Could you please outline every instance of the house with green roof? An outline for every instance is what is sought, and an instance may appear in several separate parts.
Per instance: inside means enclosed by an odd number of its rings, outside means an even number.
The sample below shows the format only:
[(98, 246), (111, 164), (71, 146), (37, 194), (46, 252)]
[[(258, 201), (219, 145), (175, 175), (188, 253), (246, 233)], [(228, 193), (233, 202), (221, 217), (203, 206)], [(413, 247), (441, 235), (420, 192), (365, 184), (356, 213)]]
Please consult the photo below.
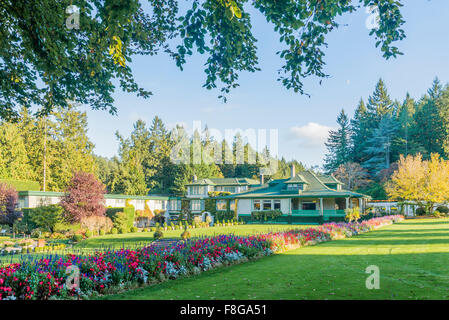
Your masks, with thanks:
[(221, 199), (231, 199), (235, 201), (236, 214), (239, 219), (250, 221), (252, 212), (259, 211), (279, 210), (283, 215), (275, 221), (293, 223), (317, 223), (327, 221), (339, 221), (344, 220), (346, 208), (360, 207), (363, 211), (370, 197), (363, 194), (343, 189), (343, 183), (331, 175), (317, 174), (309, 170), (303, 171), (296, 174), (293, 166), (290, 177), (286, 179), (276, 179), (247, 191), (222, 197)]
[[(252, 188), (260, 186), (259, 180), (247, 178), (212, 178), (198, 179), (194, 175), (191, 183), (185, 185), (187, 190), (186, 197), (190, 203), (190, 209), (193, 214), (197, 214), (203, 212), (205, 209), (205, 199), (209, 198), (211, 193), (214, 192), (218, 193), (223, 192), (234, 194), (245, 192), (252, 189)], [(172, 198), (170, 202), (170, 211), (173, 212), (179, 211), (181, 206), (181, 199), (174, 199)]]
[[(149, 206), (150, 210), (167, 210), (169, 197), (167, 196), (158, 196), (154, 195), (140, 196), (113, 194), (104, 194), (104, 205), (107, 207), (125, 207), (127, 201), (134, 206), (136, 210), (144, 210), (146, 204)], [(63, 192), (25, 191), (18, 191), (18, 208), (35, 208), (44, 205), (59, 204), (64, 194)]]

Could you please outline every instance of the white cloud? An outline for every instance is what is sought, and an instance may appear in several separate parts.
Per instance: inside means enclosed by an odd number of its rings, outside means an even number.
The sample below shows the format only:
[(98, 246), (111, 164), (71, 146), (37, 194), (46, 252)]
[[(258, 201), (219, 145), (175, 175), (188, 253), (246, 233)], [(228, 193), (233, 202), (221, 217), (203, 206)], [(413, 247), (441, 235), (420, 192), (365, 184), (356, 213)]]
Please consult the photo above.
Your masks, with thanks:
[(328, 126), (322, 125), (314, 122), (310, 122), (303, 126), (297, 126), (290, 128), (290, 135), (293, 139), (297, 139), (300, 147), (307, 149), (313, 148), (317, 148), (324, 149), (324, 142), (328, 139), (329, 130), (332, 130), (333, 128)]

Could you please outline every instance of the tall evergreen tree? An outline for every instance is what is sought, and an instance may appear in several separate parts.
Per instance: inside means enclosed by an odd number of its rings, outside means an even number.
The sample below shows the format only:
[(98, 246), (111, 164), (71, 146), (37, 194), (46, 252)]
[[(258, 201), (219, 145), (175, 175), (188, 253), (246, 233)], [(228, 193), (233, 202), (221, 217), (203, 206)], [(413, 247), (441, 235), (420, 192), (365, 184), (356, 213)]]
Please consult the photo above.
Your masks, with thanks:
[(371, 126), (377, 128), (380, 122), (384, 116), (388, 114), (391, 115), (393, 112), (393, 103), (388, 94), (385, 84), (381, 78), (376, 85), (375, 90), (368, 100), (367, 108), (367, 112)]
[(378, 127), (373, 131), (373, 135), (368, 141), (368, 147), (364, 150), (368, 158), (369, 159), (362, 163), (362, 166), (369, 170), (369, 173), (376, 174), (382, 170), (390, 167), (391, 159), (391, 146), (393, 140), (397, 134), (398, 125), (396, 119), (387, 113), (381, 120)]
[(339, 126), (337, 130), (331, 130), (327, 141), (325, 144), (329, 152), (326, 154), (324, 167), (325, 171), (331, 173), (335, 171), (340, 165), (345, 163), (350, 160), (350, 133), (349, 120), (346, 114), (343, 108), (337, 118), (337, 122)]
[(63, 191), (71, 180), (74, 172), (79, 171), (87, 173), (95, 173), (95, 163), (93, 157), (93, 150), (94, 146), (87, 136), (88, 126), (86, 113), (77, 111), (74, 105), (69, 105), (68, 109), (59, 108), (53, 113), (54, 121), (50, 122), (50, 130), (53, 135), (55, 151), (53, 150), (56, 155), (48, 165), (51, 177), (48, 184), (49, 190), (56, 191)]
[(368, 119), (368, 115), (366, 106), (363, 100), (364, 99), (360, 99), (358, 106), (355, 112), (354, 117), (350, 122), (351, 126), (351, 160), (359, 163), (365, 160), (364, 157), (363, 150), (365, 149), (367, 140), (369, 136), (371, 127)]
[(33, 175), (32, 167), (30, 165), (24, 140), (20, 133), (19, 129), (16, 124), (5, 122), (0, 125), (0, 178), (17, 179), (19, 180), (24, 179), (31, 179)]
[(437, 104), (437, 100), (440, 94), (438, 91), (438, 87), (435, 82), (428, 95), (425, 95), (419, 102), (413, 118), (414, 120), (414, 125), (411, 134), (415, 142), (423, 148), (423, 159), (429, 159), (431, 153), (443, 154), (443, 144), (445, 133), (443, 119), (441, 118)]

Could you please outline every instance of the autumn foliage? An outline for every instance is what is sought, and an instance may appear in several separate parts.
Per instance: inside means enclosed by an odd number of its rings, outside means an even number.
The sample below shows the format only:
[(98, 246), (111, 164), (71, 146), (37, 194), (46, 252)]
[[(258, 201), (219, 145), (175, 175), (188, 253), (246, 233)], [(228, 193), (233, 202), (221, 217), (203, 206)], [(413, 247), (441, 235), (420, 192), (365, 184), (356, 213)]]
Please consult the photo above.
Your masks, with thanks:
[(386, 190), (391, 198), (402, 200), (414, 201), (426, 208), (427, 213), (432, 213), (434, 203), (441, 203), (449, 200), (449, 161), (440, 158), (438, 154), (433, 153), (430, 160), (422, 160), (421, 153), (414, 156), (401, 157), (399, 161), (399, 166), (397, 171), (392, 175), (391, 182), (387, 184)]
[(16, 190), (12, 187), (4, 183), (0, 183), (0, 224), (7, 224), (12, 225), (17, 218), (19, 217), (20, 213), (16, 209), (16, 205), (18, 201), (18, 195)]
[(65, 211), (65, 218), (70, 222), (79, 222), (84, 218), (95, 216), (104, 216), (106, 209), (104, 205), (104, 199), (105, 187), (93, 174), (84, 172), (75, 172), (66, 190), (66, 194), (61, 201), (61, 205)]

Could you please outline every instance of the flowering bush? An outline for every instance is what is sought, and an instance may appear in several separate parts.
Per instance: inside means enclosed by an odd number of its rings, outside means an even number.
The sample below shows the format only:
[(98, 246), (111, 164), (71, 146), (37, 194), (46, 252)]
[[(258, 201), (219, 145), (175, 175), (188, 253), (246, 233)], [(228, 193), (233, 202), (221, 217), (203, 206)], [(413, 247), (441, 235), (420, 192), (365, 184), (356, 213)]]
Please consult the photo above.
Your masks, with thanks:
[[(247, 236), (222, 235), (178, 242), (174, 245), (166, 247), (151, 246), (133, 250), (124, 248), (116, 251), (97, 252), (86, 256), (70, 254), (64, 256), (50, 255), (43, 259), (33, 261), (29, 260), (9, 265), (0, 269), (0, 300), (33, 299), (82, 299), (91, 296), (110, 292), (116, 288), (122, 288), (134, 284), (147, 284), (197, 273), (227, 264), (242, 262), (255, 258), (284, 251), (288, 249), (351, 236), (402, 220), (403, 216), (387, 216), (356, 223), (329, 223), (318, 227), (257, 235)], [(67, 276), (66, 272), (68, 266), (76, 266), (79, 270), (79, 287), (66, 285)]]

